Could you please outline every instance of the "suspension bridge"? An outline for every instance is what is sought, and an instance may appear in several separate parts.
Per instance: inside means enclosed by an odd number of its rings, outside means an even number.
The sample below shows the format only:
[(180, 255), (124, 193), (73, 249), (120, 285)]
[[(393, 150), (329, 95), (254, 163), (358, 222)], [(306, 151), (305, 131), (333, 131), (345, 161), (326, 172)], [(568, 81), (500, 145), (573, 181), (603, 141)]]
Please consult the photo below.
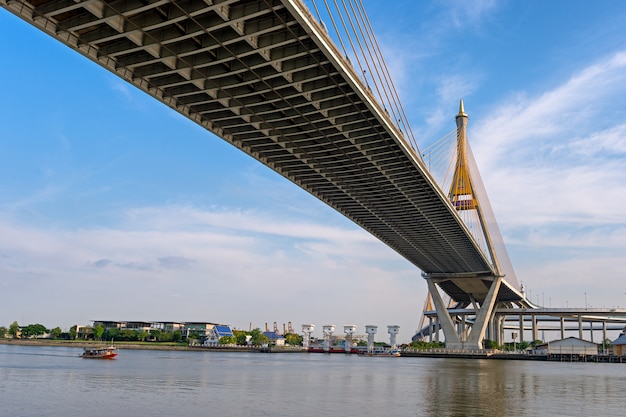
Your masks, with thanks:
[[(521, 291), (508, 257), (466, 139), (467, 116), (462, 101), (456, 120), (455, 149), (447, 175), (433, 169), (435, 152), (420, 151), (360, 0), (325, 1), (277, 0), (0, 0), (1, 6), (251, 156), (337, 210), (389, 246), (423, 272), (448, 347), (480, 348), (486, 332), (494, 332), (494, 308), (534, 308)], [(453, 300), (457, 309), (471, 308), (474, 313), (471, 331), (459, 331), (458, 324), (464, 317), (449, 314), (440, 290)]]

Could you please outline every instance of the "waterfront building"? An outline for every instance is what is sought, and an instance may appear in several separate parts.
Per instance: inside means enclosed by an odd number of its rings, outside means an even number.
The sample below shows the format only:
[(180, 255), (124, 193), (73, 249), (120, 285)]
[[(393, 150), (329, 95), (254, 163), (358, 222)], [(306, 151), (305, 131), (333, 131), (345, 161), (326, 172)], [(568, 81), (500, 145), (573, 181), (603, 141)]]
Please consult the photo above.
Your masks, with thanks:
[(215, 323), (205, 322), (185, 322), (183, 328), (183, 336), (186, 340), (192, 334), (197, 335), (204, 345), (209, 345), (218, 344), (220, 338), (224, 336), (233, 336), (232, 330), (229, 326)]
[(271, 345), (280, 346), (284, 346), (285, 344), (285, 337), (273, 331), (267, 331), (262, 333), (268, 338), (270, 346)]
[(94, 337), (93, 327), (91, 326), (84, 326), (76, 325), (76, 338), (79, 339), (93, 339)]
[(624, 330), (615, 341), (611, 342), (611, 345), (613, 350), (613, 354), (619, 356), (626, 356), (626, 327)]
[[(155, 322), (133, 321), (117, 321), (93, 320), (93, 327), (102, 326), (107, 330), (112, 329), (127, 330), (144, 331), (149, 332), (153, 330), (159, 330), (165, 333), (171, 333), (176, 331), (180, 331), (184, 339), (188, 338), (190, 334), (196, 335), (203, 345), (218, 345), (220, 337), (233, 335), (231, 326), (208, 322)], [(87, 333), (91, 327), (79, 327)], [(93, 335), (93, 329), (90, 334)]]
[(208, 331), (208, 332), (203, 339), (203, 346), (215, 346), (219, 344), (220, 337), (229, 336), (233, 337), (232, 327), (225, 325), (213, 324)]
[(536, 346), (536, 352), (549, 355), (552, 354), (581, 355), (590, 356), (598, 355), (598, 344), (574, 337), (569, 337), (564, 339), (556, 340)]

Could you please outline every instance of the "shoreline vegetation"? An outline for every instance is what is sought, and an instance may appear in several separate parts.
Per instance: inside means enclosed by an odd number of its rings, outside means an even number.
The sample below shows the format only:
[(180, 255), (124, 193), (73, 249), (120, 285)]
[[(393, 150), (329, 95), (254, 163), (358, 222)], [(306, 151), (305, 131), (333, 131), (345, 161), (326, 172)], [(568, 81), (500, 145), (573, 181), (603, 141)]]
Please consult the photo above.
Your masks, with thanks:
[[(64, 340), (42, 339), (0, 339), (0, 344), (7, 345), (36, 346), (52, 346), (65, 347), (86, 348), (105, 345), (113, 345), (119, 349), (148, 350), (183, 351), (217, 351), (240, 352), (267, 352), (269, 349), (258, 346), (221, 345), (213, 346), (191, 345), (182, 343), (166, 342), (139, 342), (117, 341), (112, 342), (88, 340)], [(288, 346), (283, 347), (279, 346), (271, 346), (271, 352), (307, 352), (304, 348)]]

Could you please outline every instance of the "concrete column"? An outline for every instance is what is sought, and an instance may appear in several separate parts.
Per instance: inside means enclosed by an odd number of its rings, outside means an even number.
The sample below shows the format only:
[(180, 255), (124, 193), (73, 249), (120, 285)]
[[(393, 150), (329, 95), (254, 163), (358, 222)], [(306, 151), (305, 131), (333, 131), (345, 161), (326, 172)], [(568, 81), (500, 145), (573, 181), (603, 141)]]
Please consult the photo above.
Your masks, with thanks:
[(606, 320), (604, 321), (603, 322), (603, 335), (602, 342), (604, 345), (604, 342), (607, 338), (606, 331), (607, 333), (607, 324)]
[(538, 332), (536, 315), (533, 314), (531, 317), (532, 317), (532, 341), (538, 340)]
[(590, 341), (592, 342), (594, 341), (593, 334), (593, 321), (590, 321)]
[(494, 334), (495, 338), (494, 339), (497, 345), (501, 345), (500, 334), (501, 336), (500, 327), (500, 323), (499, 318), (493, 316), (492, 320), (494, 328)]
[(583, 339), (583, 330), (582, 315), (579, 314), (578, 316), (579, 328), (579, 338), (582, 339)]
[(474, 349), (481, 349), (485, 333), (486, 330), (490, 321), (492, 322), (494, 305), (495, 307), (496, 297), (502, 281), (502, 277), (495, 277), (492, 283), (488, 293), (483, 302), (479, 311), (477, 311), (476, 319), (472, 330), (468, 338), (467, 347)]
[(519, 316), (519, 331), (520, 343), (524, 342), (524, 317), (521, 313)]
[(429, 323), (429, 342), (432, 343), (433, 341), (433, 335), (434, 331), (433, 324), (433, 320), (431, 316), (428, 317)]
[(564, 321), (565, 323), (564, 317), (561, 317), (560, 320), (561, 328), (560, 326), (561, 332), (561, 339), (563, 339), (565, 338)]
[(433, 279), (425, 278), (436, 310), (437, 316), (437, 320), (443, 330), (446, 341), (446, 347), (453, 348), (458, 348), (460, 344), (458, 336), (455, 329), (454, 324), (445, 304), (444, 303)]
[(461, 323), (462, 331), (462, 332), (460, 336), (461, 341), (464, 342), (467, 340), (467, 329), (466, 316), (464, 315), (463, 314)]
[(491, 320), (490, 320), (492, 324), (494, 332), (493, 335), (493, 339), (496, 343), (498, 346), (500, 343), (500, 326), (499, 319), (494, 316), (492, 316)]

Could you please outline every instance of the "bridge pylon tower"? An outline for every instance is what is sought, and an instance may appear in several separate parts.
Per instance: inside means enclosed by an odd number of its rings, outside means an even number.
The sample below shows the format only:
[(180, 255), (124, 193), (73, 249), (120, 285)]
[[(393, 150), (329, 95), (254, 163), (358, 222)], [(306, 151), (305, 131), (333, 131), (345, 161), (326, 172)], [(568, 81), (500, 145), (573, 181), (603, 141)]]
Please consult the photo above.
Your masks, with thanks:
[[(480, 238), (484, 241), (487, 253), (492, 265), (492, 270), (483, 272), (462, 274), (430, 273), (422, 274), (427, 282), (429, 293), (437, 313), (438, 324), (443, 331), (447, 348), (456, 349), (482, 349), (482, 342), (488, 330), (493, 327), (493, 312), (504, 275), (501, 271), (497, 254), (488, 229), (488, 223), (471, 174), (467, 148), (467, 132), (468, 116), (465, 112), (462, 98), (459, 107), (459, 112), (456, 116), (457, 134), (457, 142), (456, 163), (448, 195), (449, 200), (458, 213), (472, 210), (476, 212), (481, 234)], [(455, 308), (464, 308), (471, 304), (474, 308), (475, 314), (471, 331), (465, 316), (453, 317), (449, 312), (452, 303), (445, 304), (437, 286), (444, 282), (449, 283), (463, 290), (470, 302), (457, 302)], [(485, 285), (489, 287), (486, 293), (483, 289)]]

